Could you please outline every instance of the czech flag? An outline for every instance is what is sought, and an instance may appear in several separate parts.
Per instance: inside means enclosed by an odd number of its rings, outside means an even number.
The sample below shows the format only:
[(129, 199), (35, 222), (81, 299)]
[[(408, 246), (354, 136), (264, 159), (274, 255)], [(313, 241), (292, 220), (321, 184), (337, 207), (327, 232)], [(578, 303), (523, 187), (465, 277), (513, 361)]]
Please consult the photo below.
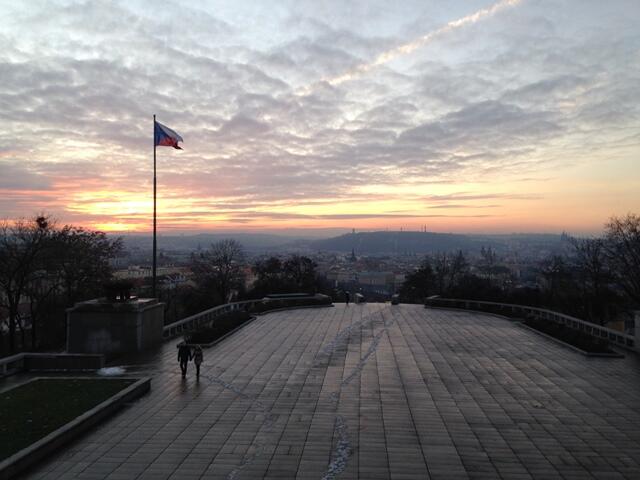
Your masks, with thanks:
[(158, 122), (155, 122), (154, 127), (154, 146), (170, 146), (176, 149), (182, 149), (178, 144), (178, 142), (183, 142), (183, 138), (179, 134), (173, 130), (163, 125)]

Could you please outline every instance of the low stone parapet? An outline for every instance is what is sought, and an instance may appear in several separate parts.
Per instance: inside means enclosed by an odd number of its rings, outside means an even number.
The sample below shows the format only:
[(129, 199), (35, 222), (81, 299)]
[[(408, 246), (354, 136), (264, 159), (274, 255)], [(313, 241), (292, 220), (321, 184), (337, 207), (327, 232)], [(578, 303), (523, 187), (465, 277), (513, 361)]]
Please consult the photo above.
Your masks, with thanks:
[(39, 353), (27, 353), (25, 359), (25, 371), (84, 371), (97, 370), (104, 367), (105, 363), (105, 357), (101, 354), (75, 354), (63, 353), (59, 354)]
[(210, 325), (215, 322), (215, 319), (228, 313), (241, 310), (258, 315), (275, 310), (295, 308), (304, 308), (322, 306), (331, 306), (332, 304), (330, 297), (320, 294), (311, 295), (305, 294), (296, 293), (292, 294), (279, 294), (269, 295), (263, 298), (220, 305), (164, 326), (164, 340), (183, 335), (200, 327)]
[(501, 315), (513, 318), (524, 318), (531, 317), (554, 322), (565, 325), (570, 328), (581, 331), (597, 339), (606, 340), (612, 345), (631, 350), (640, 351), (639, 325), (640, 321), (636, 313), (636, 323), (635, 336), (630, 334), (615, 330), (564, 314), (541, 308), (522, 305), (463, 299), (457, 299), (441, 298), (437, 295), (426, 298), (425, 307), (450, 308), (479, 311)]
[(25, 371), (36, 371), (40, 372), (51, 371), (93, 371), (104, 367), (105, 363), (104, 355), (98, 354), (79, 354), (57, 353), (44, 353), (25, 352), (0, 359), (0, 377), (6, 376)]

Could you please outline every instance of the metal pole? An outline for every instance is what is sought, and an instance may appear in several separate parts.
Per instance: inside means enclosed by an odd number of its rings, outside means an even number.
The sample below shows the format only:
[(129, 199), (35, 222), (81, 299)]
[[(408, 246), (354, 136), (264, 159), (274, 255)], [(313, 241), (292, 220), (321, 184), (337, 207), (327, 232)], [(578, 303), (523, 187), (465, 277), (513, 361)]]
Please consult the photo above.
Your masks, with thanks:
[(153, 168), (153, 255), (152, 278), (152, 297), (156, 299), (156, 256), (157, 252), (156, 229), (157, 224), (156, 217), (156, 143), (155, 139), (156, 121), (156, 116), (154, 113), (153, 117), (154, 137)]

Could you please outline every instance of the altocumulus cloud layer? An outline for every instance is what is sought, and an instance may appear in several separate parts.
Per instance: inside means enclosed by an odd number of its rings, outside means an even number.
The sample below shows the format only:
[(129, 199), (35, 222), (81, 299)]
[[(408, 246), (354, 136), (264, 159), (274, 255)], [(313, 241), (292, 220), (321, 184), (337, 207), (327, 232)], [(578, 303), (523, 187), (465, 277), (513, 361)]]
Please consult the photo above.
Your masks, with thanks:
[(607, 214), (633, 209), (639, 169), (636, 165), (640, 147), (640, 7), (635, 0), (591, 1), (525, 0), (484, 19), (440, 35), (423, 46), (342, 82), (330, 82), (396, 48), (495, 3), (483, 0), (382, 2), (369, 1), (209, 2), (202, 5), (182, 1), (136, 2), (9, 2), (0, 9), (3, 27), (0, 33), (0, 191), (0, 213), (4, 218), (28, 215), (39, 210), (53, 211), (60, 219), (110, 228), (149, 228), (152, 114), (185, 137), (184, 152), (159, 149), (162, 225), (176, 229), (310, 225), (400, 225), (428, 223), (458, 230), (472, 219), (491, 228), (555, 225), (525, 218), (545, 215), (550, 202), (565, 202), (567, 215), (598, 194), (601, 211), (576, 223), (576, 228), (593, 228)]

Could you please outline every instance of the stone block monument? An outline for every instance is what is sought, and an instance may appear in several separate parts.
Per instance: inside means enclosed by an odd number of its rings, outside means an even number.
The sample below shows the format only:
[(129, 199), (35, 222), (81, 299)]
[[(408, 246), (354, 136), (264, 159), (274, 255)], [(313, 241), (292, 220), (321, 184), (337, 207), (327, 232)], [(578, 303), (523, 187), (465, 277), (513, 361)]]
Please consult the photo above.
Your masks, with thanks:
[(120, 300), (115, 300), (111, 298), (97, 299), (78, 303), (73, 307), (67, 310), (67, 353), (90, 353), (117, 354), (142, 351), (162, 342), (164, 322), (164, 305), (155, 299), (149, 298), (127, 298)]

